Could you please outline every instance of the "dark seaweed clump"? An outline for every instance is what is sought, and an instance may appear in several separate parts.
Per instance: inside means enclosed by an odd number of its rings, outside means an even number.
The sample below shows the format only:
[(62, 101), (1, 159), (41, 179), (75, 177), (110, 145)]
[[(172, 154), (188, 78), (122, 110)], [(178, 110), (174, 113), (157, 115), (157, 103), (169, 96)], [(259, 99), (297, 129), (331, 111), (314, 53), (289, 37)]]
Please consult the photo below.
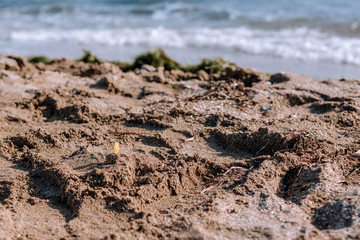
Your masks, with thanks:
[(90, 51), (86, 50), (83, 50), (83, 56), (78, 60), (86, 63), (100, 63), (100, 59), (95, 55), (93, 55)]
[(167, 70), (181, 70), (185, 72), (197, 73), (198, 71), (203, 70), (210, 74), (212, 73), (216, 73), (220, 74), (225, 71), (225, 68), (231, 65), (235, 65), (235, 64), (225, 60), (222, 58), (208, 59), (204, 58), (199, 64), (195, 65), (182, 65), (177, 62), (169, 57), (162, 49), (159, 48), (152, 51), (146, 52), (136, 57), (134, 62), (130, 63), (118, 61), (112, 61), (111, 63), (115, 64), (121, 69), (126, 72), (127, 71), (132, 71), (138, 68), (140, 68), (144, 65), (151, 65), (155, 67), (163, 67)]
[(165, 70), (171, 70), (178, 69), (181, 65), (174, 60), (169, 57), (162, 49), (158, 48), (158, 49), (144, 53), (136, 57), (134, 62), (132, 65), (133, 69), (138, 68), (139, 68), (144, 65), (151, 65), (155, 67), (159, 67), (161, 66), (165, 68)]
[(199, 64), (196, 65), (192, 65), (182, 66), (179, 68), (185, 72), (189, 72), (196, 73), (201, 70), (203, 70), (210, 74), (216, 73), (220, 74), (225, 71), (226, 67), (230, 66), (231, 65), (235, 66), (235, 64), (227, 61), (222, 58), (208, 59), (204, 58)]
[(40, 63), (40, 62), (45, 64), (46, 65), (50, 64), (51, 62), (51, 60), (45, 56), (33, 56), (35, 57), (31, 57), (27, 60), (31, 63), (34, 64)]
[[(223, 58), (205, 59), (207, 58), (202, 59), (200, 63), (196, 65), (182, 65), (168, 56), (163, 49), (158, 48), (151, 51), (145, 52), (141, 54), (136, 57), (133, 63), (118, 61), (111, 61), (109, 62), (119, 67), (123, 72), (133, 71), (140, 68), (144, 65), (150, 65), (156, 67), (164, 67), (165, 70), (181, 70), (185, 72), (197, 73), (198, 71), (203, 70), (210, 74), (214, 74), (215, 73), (219, 74), (223, 73), (228, 66), (236, 66), (235, 64), (225, 60)], [(100, 59), (87, 50), (83, 50), (84, 54), (79, 60), (88, 63), (100, 63)]]

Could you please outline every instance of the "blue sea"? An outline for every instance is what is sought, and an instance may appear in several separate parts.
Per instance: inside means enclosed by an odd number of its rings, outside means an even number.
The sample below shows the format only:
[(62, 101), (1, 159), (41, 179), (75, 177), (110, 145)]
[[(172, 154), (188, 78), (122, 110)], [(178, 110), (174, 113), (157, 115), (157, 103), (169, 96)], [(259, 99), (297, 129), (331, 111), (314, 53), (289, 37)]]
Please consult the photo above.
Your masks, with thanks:
[(354, 0), (221, 0), (137, 0), (106, 0), (102, 1), (88, 0), (0, 0), (0, 54), (18, 54), (30, 56), (45, 55), (52, 57), (80, 57), (84, 48), (92, 51), (101, 57), (111, 60), (130, 60), (139, 53), (159, 47), (163, 48), (173, 57), (183, 63), (194, 63), (202, 57), (224, 57), (241, 65), (268, 72), (289, 71), (321, 78), (334, 77), (345, 77), (360, 78), (360, 0)]

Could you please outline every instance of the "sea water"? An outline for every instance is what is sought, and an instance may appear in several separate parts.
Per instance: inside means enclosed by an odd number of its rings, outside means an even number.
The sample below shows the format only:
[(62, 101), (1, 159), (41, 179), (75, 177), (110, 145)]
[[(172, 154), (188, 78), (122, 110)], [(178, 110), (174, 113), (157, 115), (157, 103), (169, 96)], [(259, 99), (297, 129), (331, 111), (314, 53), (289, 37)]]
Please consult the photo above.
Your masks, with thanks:
[(0, 0), (0, 53), (6, 54), (39, 55), (46, 55), (50, 57), (68, 57), (75, 58), (81, 56), (81, 49), (85, 48), (92, 51), (101, 57), (111, 60), (132, 60), (134, 56), (151, 49), (162, 47), (174, 58), (183, 63), (195, 63), (202, 57), (224, 57), (243, 66), (266, 72), (289, 71), (321, 78), (334, 77), (345, 77), (360, 78), (360, 1), (356, 0), (222, 0), (180, 0), (176, 1), (164, 0), (107, 0), (101, 1), (89, 0)]

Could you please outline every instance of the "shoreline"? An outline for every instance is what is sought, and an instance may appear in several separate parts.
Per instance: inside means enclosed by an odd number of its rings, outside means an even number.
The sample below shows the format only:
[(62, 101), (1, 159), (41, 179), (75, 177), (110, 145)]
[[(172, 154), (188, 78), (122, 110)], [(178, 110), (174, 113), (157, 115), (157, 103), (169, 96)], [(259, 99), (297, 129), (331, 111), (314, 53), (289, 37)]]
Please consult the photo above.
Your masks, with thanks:
[[(278, 72), (285, 72), (299, 74), (321, 80), (336, 78), (360, 79), (360, 75), (359, 66), (347, 64), (343, 64), (319, 62), (305, 61), (297, 59), (287, 59), (277, 58), (259, 55), (251, 55), (239, 52), (235, 52), (222, 50), (196, 49), (163, 48), (170, 57), (183, 64), (195, 64), (201, 61), (202, 58), (210, 58), (221, 57), (242, 67), (254, 69), (256, 71), (272, 74)], [(82, 46), (70, 44), (51, 44), (43, 45), (35, 44), (31, 46), (22, 47), (17, 45), (13, 46), (3, 46), (3, 49), (9, 49), (0, 54), (13, 54), (29, 56), (43, 55), (52, 58), (60, 58), (62, 57), (76, 59), (81, 57), (82, 53), (82, 49), (86, 49), (90, 50), (101, 59), (105, 59), (109, 61), (133, 61), (136, 56), (144, 52), (149, 51), (155, 48), (141, 47), (120, 47), (96, 45), (86, 45)], [(36, 49), (36, 52), (28, 49)]]

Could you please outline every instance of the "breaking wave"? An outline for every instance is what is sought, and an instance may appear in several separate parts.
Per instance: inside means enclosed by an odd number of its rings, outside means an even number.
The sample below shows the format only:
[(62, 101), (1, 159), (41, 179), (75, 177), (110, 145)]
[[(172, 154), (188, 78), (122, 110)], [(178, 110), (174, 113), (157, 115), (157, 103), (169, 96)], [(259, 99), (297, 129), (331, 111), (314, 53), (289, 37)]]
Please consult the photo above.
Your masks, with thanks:
[(150, 27), (144, 28), (104, 29), (93, 29), (87, 28), (67, 30), (56, 29), (50, 30), (41, 29), (29, 31), (25, 30), (13, 31), (9, 33), (8, 40), (17, 42), (40, 41), (62, 42), (82, 44), (97, 44), (113, 46), (134, 46), (157, 47), (188, 48), (202, 48), (231, 50), (235, 52), (242, 52), (252, 54), (264, 55), (285, 58), (342, 63), (360, 65), (360, 42), (358, 38), (354, 37), (343, 37), (331, 35), (320, 31), (303, 27), (283, 29), (277, 31), (273, 30), (252, 29), (248, 27), (228, 28), (213, 28), (203, 27), (174, 29), (163, 27)]

